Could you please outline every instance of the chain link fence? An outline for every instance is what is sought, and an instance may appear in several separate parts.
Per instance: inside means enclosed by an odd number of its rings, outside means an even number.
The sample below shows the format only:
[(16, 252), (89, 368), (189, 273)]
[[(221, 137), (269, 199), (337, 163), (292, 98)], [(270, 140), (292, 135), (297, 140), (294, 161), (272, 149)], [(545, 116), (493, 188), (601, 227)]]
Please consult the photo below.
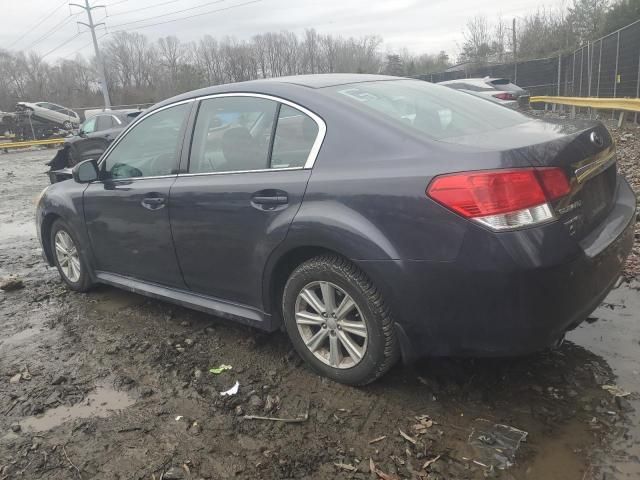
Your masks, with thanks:
[(459, 69), (417, 76), (418, 78), (432, 82), (484, 76), (509, 78), (515, 83), (529, 91), (532, 96), (547, 95), (587, 97), (592, 96), (609, 98), (624, 97), (640, 98), (640, 19), (630, 25), (587, 44), (571, 53), (552, 57), (521, 62), (499, 64), (471, 65)]

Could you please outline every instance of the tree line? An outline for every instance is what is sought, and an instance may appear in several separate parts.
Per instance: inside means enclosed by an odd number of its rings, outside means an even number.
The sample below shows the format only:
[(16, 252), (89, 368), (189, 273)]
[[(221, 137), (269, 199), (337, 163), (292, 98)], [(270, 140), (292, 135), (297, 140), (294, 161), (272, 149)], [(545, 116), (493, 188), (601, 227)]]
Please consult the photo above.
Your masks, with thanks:
[[(322, 73), (388, 73), (396, 75), (414, 74), (446, 68), (450, 62), (444, 51), (437, 55), (413, 55), (404, 50), (390, 61), (381, 53), (383, 41), (380, 36), (346, 37), (320, 34), (315, 29), (307, 29), (302, 36), (287, 31), (266, 33), (253, 36), (249, 41), (232, 38), (218, 39), (208, 35), (195, 42), (181, 42), (176, 36), (167, 36), (152, 42), (146, 35), (134, 32), (116, 32), (100, 45), (105, 66), (107, 81), (113, 105), (152, 103), (175, 94), (210, 85), (287, 75)], [(48, 63), (35, 53), (13, 52), (0, 49), (0, 110), (10, 111), (17, 101), (45, 100), (73, 107), (100, 105), (101, 99), (96, 81), (95, 61), (78, 56), (74, 59), (61, 59), (54, 63)]]
[(470, 19), (465, 26), (463, 43), (458, 61), (480, 63), (491, 61), (499, 62), (518, 61), (541, 58), (571, 51), (588, 42), (604, 36), (625, 26), (640, 18), (640, 0), (574, 0), (570, 3), (554, 8), (541, 7), (527, 15), (515, 20), (515, 36), (512, 21), (499, 17), (491, 22), (486, 16), (480, 15)]
[[(312, 28), (299, 35), (286, 31), (258, 34), (247, 40), (232, 38), (217, 39), (208, 35), (194, 42), (183, 42), (173, 35), (153, 41), (141, 33), (117, 31), (101, 43), (110, 94), (115, 105), (152, 103), (175, 94), (210, 85), (286, 75), (341, 72), (348, 73), (383, 73), (400, 76), (408, 76), (440, 72), (452, 64), (446, 52), (416, 55), (405, 49), (398, 52), (383, 52), (383, 39), (379, 36), (347, 37), (321, 34)], [(483, 16), (474, 17), (467, 22), (458, 62), (467, 61), (476, 62), (522, 60), (547, 56), (570, 49), (623, 26), (640, 17), (640, 0), (574, 0), (570, 6), (554, 10), (540, 9), (518, 20), (515, 46), (509, 23), (499, 18), (493, 23)], [(17, 101), (34, 101), (45, 100), (75, 108), (101, 105), (102, 101), (96, 81), (95, 59), (76, 58), (47, 62), (35, 52), (16, 52), (0, 49), (0, 110), (12, 111)]]

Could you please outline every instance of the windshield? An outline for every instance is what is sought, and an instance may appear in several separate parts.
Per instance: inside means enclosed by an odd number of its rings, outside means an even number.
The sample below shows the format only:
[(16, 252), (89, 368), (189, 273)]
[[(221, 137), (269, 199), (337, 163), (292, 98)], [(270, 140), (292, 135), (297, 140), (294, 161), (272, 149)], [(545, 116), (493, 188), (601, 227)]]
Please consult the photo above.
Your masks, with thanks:
[(444, 139), (487, 132), (512, 126), (530, 120), (524, 115), (475, 96), (446, 87), (415, 80), (394, 80), (390, 81), (367, 82), (341, 85), (326, 88), (333, 96), (362, 110), (382, 114), (387, 119), (411, 131), (426, 135), (434, 139)]

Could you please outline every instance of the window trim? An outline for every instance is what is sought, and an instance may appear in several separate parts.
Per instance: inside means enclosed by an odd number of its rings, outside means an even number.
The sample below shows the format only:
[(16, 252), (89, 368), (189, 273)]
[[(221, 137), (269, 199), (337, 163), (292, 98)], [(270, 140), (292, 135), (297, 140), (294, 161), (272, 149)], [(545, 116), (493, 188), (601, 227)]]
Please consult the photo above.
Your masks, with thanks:
[[(212, 175), (219, 175), (249, 173), (274, 172), (281, 171), (306, 170), (312, 169), (314, 165), (326, 135), (326, 124), (322, 118), (313, 112), (302, 106), (294, 102), (273, 95), (247, 92), (230, 92), (207, 95), (195, 98), (196, 101), (201, 102), (204, 100), (228, 97), (249, 97), (265, 99), (274, 101), (278, 103), (277, 113), (279, 111), (282, 104), (289, 106), (299, 111), (314, 120), (318, 127), (318, 133), (307, 158), (304, 165), (297, 167), (268, 168), (248, 170), (237, 170), (216, 172), (184, 173), (179, 173), (177, 177), (182, 177)], [(191, 139), (195, 132), (195, 122), (194, 127), (191, 132)], [(270, 145), (269, 162), (271, 158), (272, 145)], [(273, 126), (277, 131), (277, 121)], [(189, 161), (191, 153), (189, 150)]]
[[(138, 123), (155, 114), (173, 107), (194, 102), (196, 99), (192, 98), (192, 99), (185, 100), (166, 105), (143, 115), (140, 115), (131, 123), (128, 126), (105, 151), (100, 158), (98, 165), (99, 171), (113, 149), (127, 136)], [(176, 177), (179, 174), (174, 174), (154, 176), (131, 177), (109, 180), (112, 181), (128, 181), (150, 179), (155, 179)], [(180, 143), (182, 150), (184, 139), (184, 131)], [(188, 115), (184, 122), (188, 123)], [(189, 125), (185, 125), (186, 128)]]
[[(228, 92), (200, 96), (169, 104), (152, 111), (140, 115), (131, 123), (127, 127), (105, 151), (98, 162), (98, 167), (101, 168), (113, 149), (133, 130), (137, 124), (152, 115), (169, 108), (183, 104), (216, 98), (231, 97), (250, 97), (267, 99), (287, 105), (309, 116), (318, 125), (318, 133), (304, 165), (299, 167), (265, 168), (265, 169), (194, 173), (181, 173), (159, 176), (134, 177), (121, 180), (138, 180), (177, 177), (236, 174), (302, 170), (312, 169), (314, 165), (325, 138), (327, 129), (326, 124), (322, 118), (308, 109), (296, 103), (274, 95), (246, 92)], [(195, 121), (189, 130), (187, 130), (185, 137), (190, 139), (190, 144), (195, 131)], [(190, 149), (187, 157), (190, 161)]]

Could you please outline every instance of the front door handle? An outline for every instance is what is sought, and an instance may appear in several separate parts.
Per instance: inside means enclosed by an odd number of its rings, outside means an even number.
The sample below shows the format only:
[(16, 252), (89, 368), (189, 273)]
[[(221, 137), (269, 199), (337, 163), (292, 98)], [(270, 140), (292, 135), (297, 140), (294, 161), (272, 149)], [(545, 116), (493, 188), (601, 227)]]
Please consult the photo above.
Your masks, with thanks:
[(146, 197), (141, 201), (141, 205), (145, 208), (149, 210), (156, 210), (160, 209), (164, 207), (166, 203), (164, 197), (157, 197)]

